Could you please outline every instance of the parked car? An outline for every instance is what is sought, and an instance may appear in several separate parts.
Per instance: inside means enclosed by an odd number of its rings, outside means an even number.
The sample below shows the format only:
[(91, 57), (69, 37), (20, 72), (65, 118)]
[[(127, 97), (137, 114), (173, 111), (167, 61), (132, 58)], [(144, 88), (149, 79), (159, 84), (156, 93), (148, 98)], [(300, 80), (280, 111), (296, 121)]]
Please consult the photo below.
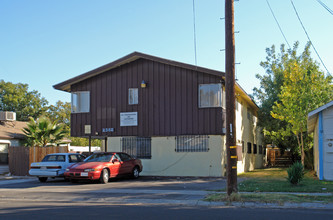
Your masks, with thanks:
[(49, 177), (51, 178), (60, 177), (64, 178), (64, 174), (66, 170), (67, 167), (74, 164), (82, 161), (86, 158), (84, 155), (76, 153), (55, 153), (53, 154), (49, 154), (45, 156), (41, 162), (32, 163), (29, 171), (29, 175), (34, 176), (38, 178), (40, 182), (46, 182)]
[(109, 178), (123, 176), (130, 176), (133, 178), (138, 178), (139, 174), (142, 170), (142, 165), (141, 160), (133, 158), (129, 155), (125, 153), (121, 152), (105, 152), (101, 153), (95, 153), (91, 155), (82, 162), (72, 165), (67, 168), (65, 173), (65, 177), (70, 179), (72, 183), (80, 180), (98, 180), (102, 183), (107, 183), (109, 180)]

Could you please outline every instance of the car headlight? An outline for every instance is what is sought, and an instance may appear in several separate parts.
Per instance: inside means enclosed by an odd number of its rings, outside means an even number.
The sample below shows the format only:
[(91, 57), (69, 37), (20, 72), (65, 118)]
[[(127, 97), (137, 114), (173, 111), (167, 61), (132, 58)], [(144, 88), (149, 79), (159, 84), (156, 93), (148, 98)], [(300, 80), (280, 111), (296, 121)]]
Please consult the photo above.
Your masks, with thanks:
[(97, 171), (97, 169), (93, 168), (88, 168), (90, 169), (85, 169), (84, 172), (86, 172)]

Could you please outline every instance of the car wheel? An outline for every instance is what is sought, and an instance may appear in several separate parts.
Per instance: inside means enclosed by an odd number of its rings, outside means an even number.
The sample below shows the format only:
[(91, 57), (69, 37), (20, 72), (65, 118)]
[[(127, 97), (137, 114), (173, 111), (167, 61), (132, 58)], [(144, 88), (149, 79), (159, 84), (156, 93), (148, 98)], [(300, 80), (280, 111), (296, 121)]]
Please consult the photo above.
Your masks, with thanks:
[(137, 166), (133, 168), (132, 174), (132, 178), (137, 179), (139, 177), (139, 173), (140, 173), (139, 169)]
[(42, 182), (46, 182), (47, 181), (47, 177), (38, 177), (39, 181)]
[(103, 169), (101, 173), (100, 179), (99, 179), (101, 183), (105, 184), (108, 183), (109, 179), (109, 173), (107, 169)]

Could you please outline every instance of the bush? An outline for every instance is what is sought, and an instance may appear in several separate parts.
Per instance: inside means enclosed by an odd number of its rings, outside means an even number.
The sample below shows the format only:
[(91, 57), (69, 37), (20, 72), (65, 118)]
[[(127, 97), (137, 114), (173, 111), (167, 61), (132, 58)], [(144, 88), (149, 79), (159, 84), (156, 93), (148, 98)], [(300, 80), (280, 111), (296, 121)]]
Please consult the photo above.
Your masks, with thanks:
[(304, 169), (303, 165), (299, 162), (297, 162), (292, 165), (292, 166), (287, 169), (288, 176), (287, 179), (291, 184), (296, 185), (303, 179), (304, 175)]

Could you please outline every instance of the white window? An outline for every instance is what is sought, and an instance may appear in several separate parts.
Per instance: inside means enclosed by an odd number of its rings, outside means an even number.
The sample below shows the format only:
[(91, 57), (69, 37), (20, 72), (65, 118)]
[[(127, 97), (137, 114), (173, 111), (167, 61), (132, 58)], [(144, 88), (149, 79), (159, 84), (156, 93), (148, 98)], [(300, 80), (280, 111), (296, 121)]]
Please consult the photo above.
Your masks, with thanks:
[(199, 108), (219, 107), (222, 107), (222, 85), (220, 84), (200, 84), (199, 87)]
[(138, 104), (138, 88), (129, 88), (128, 102), (130, 106), (131, 105)]
[(72, 93), (71, 102), (71, 112), (74, 113), (86, 113), (90, 111), (90, 92), (88, 91), (83, 91), (79, 92), (74, 92)]

